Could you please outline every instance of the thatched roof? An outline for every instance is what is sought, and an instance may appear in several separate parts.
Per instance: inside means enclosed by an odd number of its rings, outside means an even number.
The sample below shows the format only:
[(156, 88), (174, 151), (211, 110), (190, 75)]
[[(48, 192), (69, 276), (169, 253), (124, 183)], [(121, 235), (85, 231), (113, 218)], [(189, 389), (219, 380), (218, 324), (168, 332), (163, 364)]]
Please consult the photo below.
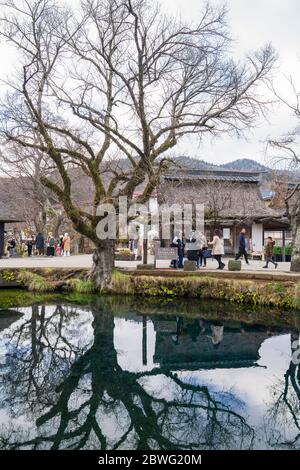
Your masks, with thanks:
[(283, 211), (268, 207), (261, 195), (259, 187), (259, 173), (253, 173), (236, 171), (216, 170), (191, 170), (185, 171), (181, 170), (173, 173), (169, 173), (163, 176), (161, 183), (158, 189), (158, 199), (160, 204), (165, 203), (170, 204), (178, 203), (183, 204), (204, 204), (206, 212), (217, 210), (219, 218), (236, 220), (243, 219), (251, 219), (256, 220), (269, 218), (272, 219), (281, 219), (283, 215)]
[(254, 183), (256, 184), (260, 182), (260, 172), (254, 172), (231, 170), (219, 169), (215, 170), (209, 169), (196, 170), (192, 169), (193, 170), (171, 172), (164, 175), (164, 180), (191, 181), (223, 181), (247, 183)]
[(0, 223), (13, 223), (20, 222), (23, 220), (15, 214), (11, 213), (7, 213), (9, 212), (7, 210), (0, 207)]

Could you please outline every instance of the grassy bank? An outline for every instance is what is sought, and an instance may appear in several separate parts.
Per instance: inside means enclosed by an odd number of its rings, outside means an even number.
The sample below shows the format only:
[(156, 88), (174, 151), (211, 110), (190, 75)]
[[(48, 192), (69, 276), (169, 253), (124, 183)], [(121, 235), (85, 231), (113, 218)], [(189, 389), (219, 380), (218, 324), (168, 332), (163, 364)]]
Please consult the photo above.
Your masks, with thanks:
[[(178, 298), (188, 298), (221, 300), (239, 304), (270, 306), (285, 310), (294, 309), (300, 309), (300, 283), (293, 280), (289, 281), (259, 280), (235, 279), (223, 277), (216, 277), (208, 275), (200, 275), (187, 274), (172, 276), (171, 272), (163, 276), (141, 275), (126, 273), (115, 270), (113, 274), (112, 288), (105, 293), (169, 299)], [(30, 293), (40, 294), (61, 292), (83, 294), (93, 293), (93, 288), (88, 276), (88, 271), (83, 269), (73, 270), (67, 270), (46, 268), (34, 270), (0, 270), (0, 278), (7, 282), (13, 282), (24, 288)]]
[(113, 290), (115, 293), (132, 294), (141, 296), (158, 297), (163, 297), (171, 299), (175, 297), (188, 297), (202, 299), (222, 300), (240, 304), (245, 304), (267, 306), (273, 306), (277, 308), (288, 309), (296, 309), (300, 308), (300, 284), (293, 282), (270, 282), (235, 279), (218, 278), (209, 276), (193, 276), (173, 277), (131, 276), (127, 274), (116, 273), (114, 277), (114, 285)]

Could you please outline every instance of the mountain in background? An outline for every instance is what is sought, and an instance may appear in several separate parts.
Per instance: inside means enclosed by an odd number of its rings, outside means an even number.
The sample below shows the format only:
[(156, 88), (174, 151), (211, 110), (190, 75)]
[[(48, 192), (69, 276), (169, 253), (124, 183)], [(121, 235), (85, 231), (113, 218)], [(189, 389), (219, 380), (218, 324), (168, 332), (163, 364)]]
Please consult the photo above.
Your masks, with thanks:
[(256, 161), (251, 159), (246, 158), (242, 158), (225, 164), (220, 165), (220, 167), (225, 168), (232, 170), (247, 171), (269, 171), (271, 170), (267, 166), (263, 165)]
[(251, 171), (268, 172), (272, 170), (266, 166), (265, 166), (254, 160), (246, 158), (238, 159), (234, 161), (224, 164), (218, 165), (207, 162), (194, 158), (184, 156), (173, 159), (183, 167), (189, 169), (223, 169), (241, 171)]
[(219, 168), (219, 165), (214, 165), (216, 164), (209, 163), (203, 160), (198, 159), (185, 156), (181, 156), (179, 157), (175, 157), (174, 160), (175, 163), (180, 165), (186, 169), (195, 169), (199, 170), (204, 169), (214, 169)]

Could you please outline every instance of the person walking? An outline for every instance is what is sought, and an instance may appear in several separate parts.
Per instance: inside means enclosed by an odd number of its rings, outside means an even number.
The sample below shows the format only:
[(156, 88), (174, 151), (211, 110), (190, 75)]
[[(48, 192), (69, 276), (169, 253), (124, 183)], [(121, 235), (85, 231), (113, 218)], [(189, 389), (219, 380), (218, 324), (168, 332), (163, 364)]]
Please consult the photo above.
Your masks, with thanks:
[(221, 234), (219, 230), (217, 228), (214, 232), (213, 242), (207, 242), (209, 243), (207, 244), (212, 246), (212, 254), (215, 259), (216, 259), (219, 265), (217, 269), (224, 269), (225, 265), (226, 264), (222, 262), (222, 255), (224, 255), (224, 243), (222, 237), (221, 239)]
[(263, 265), (263, 268), (268, 268), (268, 265), (270, 261), (275, 266), (275, 270), (278, 266), (278, 263), (274, 261), (273, 256), (273, 250), (275, 243), (270, 235), (267, 239), (267, 242), (265, 246), (265, 259), (266, 263), (264, 267)]
[(249, 264), (248, 258), (248, 254), (246, 250), (246, 240), (245, 238), (246, 230), (247, 229), (243, 228), (242, 229), (239, 236), (239, 249), (238, 253), (235, 258), (235, 260), (238, 260), (240, 257), (244, 256), (246, 264), (250, 265)]
[(65, 233), (63, 240), (63, 244), (64, 256), (70, 256), (71, 246), (71, 241), (70, 237), (68, 233)]
[(44, 236), (39, 232), (36, 237), (35, 244), (35, 245), (37, 252), (38, 256), (42, 256), (44, 255), (45, 245)]

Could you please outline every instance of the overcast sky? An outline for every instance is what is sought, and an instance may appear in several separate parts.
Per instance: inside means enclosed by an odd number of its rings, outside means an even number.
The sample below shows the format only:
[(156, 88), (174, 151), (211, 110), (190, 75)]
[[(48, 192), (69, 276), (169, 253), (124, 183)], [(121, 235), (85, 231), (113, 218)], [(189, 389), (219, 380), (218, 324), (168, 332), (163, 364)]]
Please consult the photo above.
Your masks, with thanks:
[[(212, 0), (215, 4), (226, 4), (229, 11), (229, 24), (235, 41), (234, 50), (235, 56), (240, 57), (262, 46), (267, 42), (271, 42), (279, 54), (279, 68), (276, 79), (276, 86), (280, 94), (287, 98), (292, 96), (285, 75), (292, 74), (300, 90), (300, 29), (299, 25), (300, 11), (300, 0), (228, 0), (224, 2)], [(291, 115), (291, 111), (282, 106), (276, 106), (269, 115), (269, 122), (262, 121), (257, 129), (253, 130), (247, 135), (247, 139), (238, 139), (226, 136), (213, 142), (207, 141), (199, 147), (197, 143), (190, 141), (181, 146), (182, 153), (200, 158), (215, 163), (223, 163), (239, 158), (251, 158), (266, 164), (264, 152), (265, 146), (263, 142), (269, 136), (276, 136), (280, 135), (294, 126), (295, 122)], [(162, 0), (162, 2), (170, 11), (179, 12), (183, 17), (195, 19), (201, 8), (201, 0)]]
[[(212, 3), (227, 5), (229, 12), (228, 20), (235, 41), (233, 50), (233, 54), (240, 58), (246, 54), (262, 46), (267, 42), (271, 42), (279, 54), (279, 68), (276, 79), (276, 85), (279, 93), (287, 98), (291, 96), (287, 81), (284, 74), (293, 76), (300, 89), (300, 30), (299, 26), (300, 10), (300, 0), (244, 0), (232, 0), (222, 1), (212, 0)], [(199, 146), (198, 140), (190, 138), (182, 143), (177, 151), (179, 154), (191, 156), (215, 163), (224, 163), (239, 158), (252, 158), (262, 163), (266, 163), (264, 152), (265, 146), (263, 142), (269, 136), (277, 137), (293, 127), (295, 123), (291, 115), (291, 111), (282, 106), (276, 106), (270, 114), (268, 122), (262, 120), (257, 128), (249, 132), (246, 139), (237, 139), (233, 137), (225, 136), (216, 140), (207, 140)], [(204, 0), (161, 0), (162, 6), (172, 13), (179, 13), (183, 18), (195, 19), (200, 13)], [(1, 63), (0, 76), (6, 75), (9, 67), (13, 62), (13, 56), (10, 49), (6, 46), (1, 46), (0, 51)]]

